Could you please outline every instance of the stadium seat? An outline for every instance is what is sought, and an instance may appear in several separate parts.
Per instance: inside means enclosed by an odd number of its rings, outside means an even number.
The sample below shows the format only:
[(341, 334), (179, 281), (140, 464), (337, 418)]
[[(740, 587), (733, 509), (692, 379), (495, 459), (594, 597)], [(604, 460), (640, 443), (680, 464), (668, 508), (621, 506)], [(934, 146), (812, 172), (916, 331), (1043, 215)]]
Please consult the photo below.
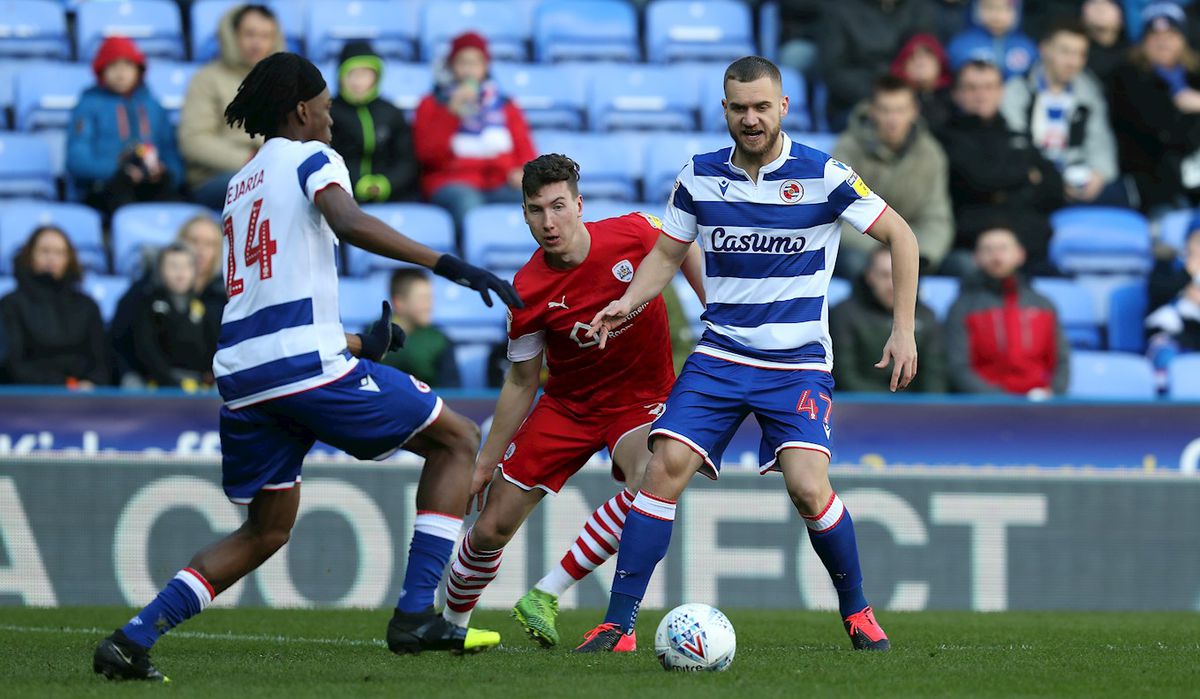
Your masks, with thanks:
[(831, 277), (828, 290), (826, 296), (828, 308), (832, 308), (848, 298), (851, 294), (852, 290), (852, 283), (847, 280), (836, 277)]
[(1159, 240), (1179, 252), (1182, 258), (1186, 239), (1191, 228), (1191, 221), (1197, 216), (1197, 211), (1189, 208), (1172, 211), (1164, 215), (1159, 222)]
[(146, 73), (145, 78), (147, 86), (160, 103), (168, 112), (173, 124), (177, 123), (190, 81), (201, 65), (190, 63), (171, 62), (163, 60), (152, 63)]
[(751, 10), (746, 3), (733, 0), (653, 0), (646, 9), (646, 39), (648, 61), (662, 63), (684, 60), (708, 60), (729, 62), (738, 58), (756, 53)]
[(822, 133), (815, 132), (811, 133), (790, 133), (789, 135), (796, 141), (819, 151), (829, 154), (833, 151), (839, 135), (835, 133)]
[(308, 57), (314, 61), (336, 60), (345, 42), (354, 39), (365, 39), (370, 41), (374, 50), (382, 57), (401, 60), (416, 60), (415, 44), (417, 37), (419, 7), (417, 3), (403, 2), (395, 3), (384, 0), (352, 0), (346, 3), (334, 2), (312, 2), (309, 7), (307, 21), (306, 48)]
[(171, 0), (122, 0), (118, 2), (89, 2), (80, 6), (76, 14), (76, 33), (78, 41), (78, 54), (81, 59), (90, 61), (100, 44), (109, 36), (123, 36), (133, 39), (147, 56), (185, 60), (185, 47), (179, 5)]
[(524, 221), (520, 204), (491, 204), (474, 209), (467, 216), (464, 223), (464, 258), (472, 264), (486, 268), (502, 276), (510, 275), (526, 263), (537, 247)]
[(173, 241), (183, 223), (194, 216), (201, 214), (213, 215), (211, 211), (200, 205), (181, 203), (136, 203), (124, 206), (117, 210), (112, 220), (113, 271), (118, 274), (132, 274), (138, 270), (147, 249), (156, 249)]
[(630, 62), (639, 60), (637, 15), (631, 4), (620, 0), (556, 0), (542, 3), (534, 14), (534, 35), (535, 57), (539, 62), (553, 62), (565, 60), (620, 61)]
[(919, 300), (933, 311), (939, 321), (944, 321), (950, 308), (959, 295), (960, 282), (956, 277), (922, 276), (919, 283)]
[(483, 343), (502, 342), (505, 336), (506, 308), (492, 293), (493, 306), (489, 308), (477, 292), (440, 277), (432, 277), (434, 295), (433, 322), (455, 343)]
[(0, 198), (27, 197), (54, 198), (56, 194), (56, 188), (52, 170), (51, 149), (47, 141), (37, 135), (6, 132), (0, 132)]
[[(454, 225), (450, 215), (442, 208), (428, 204), (410, 203), (370, 204), (362, 207), (365, 212), (378, 218), (410, 238), (439, 252), (455, 253)], [(413, 266), (407, 263), (377, 255), (352, 245), (346, 245), (347, 272), (354, 276), (364, 276), (378, 271)]]
[[(673, 65), (674, 69), (686, 69), (696, 74), (701, 90), (700, 114), (702, 130), (727, 133), (727, 124), (721, 104), (724, 97), (724, 64), (692, 64)], [(799, 137), (814, 129), (807, 98), (807, 85), (803, 75), (787, 67), (780, 67), (783, 94), (789, 97), (789, 110), (782, 122), (782, 127), (795, 139), (817, 147)]]
[(16, 289), (16, 282), (15, 278), (10, 276), (0, 275), (0, 298), (2, 298)]
[(339, 279), (339, 288), (338, 297), (340, 318), (346, 333), (359, 333), (380, 316), (381, 303), (388, 298), (388, 273), (380, 273), (364, 278), (343, 277)]
[(532, 32), (529, 16), (523, 12), (515, 12), (507, 0), (440, 0), (425, 5), (421, 23), (420, 41), (422, 60), (431, 61), (441, 59), (448, 51), (450, 41), (456, 36), (467, 31), (476, 31), (487, 38), (490, 57), (494, 60), (524, 61), (528, 56), (526, 46)]
[(592, 92), (589, 110), (589, 127), (594, 131), (625, 129), (692, 131), (696, 130), (696, 114), (699, 107), (698, 87), (692, 79), (687, 79), (669, 68), (652, 66), (597, 65), (592, 72)]
[(587, 104), (587, 81), (578, 77), (571, 69), (561, 65), (494, 63), (490, 71), (503, 92), (514, 100), (522, 110), (531, 128), (538, 129), (544, 128), (576, 130), (582, 130)]
[(207, 62), (216, 58), (219, 52), (218, 31), (220, 20), (232, 7), (242, 4), (242, 0), (195, 0), (190, 6), (190, 41), (192, 60), (199, 62)]
[(16, 73), (14, 107), (17, 129), (28, 131), (49, 128), (63, 129), (68, 125), (71, 111), (75, 106), (81, 93), (95, 84), (95, 75), (87, 64), (37, 62), (28, 64)]
[(759, 55), (777, 63), (781, 32), (781, 21), (779, 4), (774, 0), (768, 0), (760, 4), (759, 11)]
[(1200, 353), (1194, 353), (1177, 356), (1168, 367), (1168, 395), (1174, 399), (1200, 400)]
[[(534, 142), (540, 153), (562, 153), (574, 159), (580, 166), (580, 191), (585, 197), (631, 201), (639, 199), (637, 181), (641, 174), (642, 149), (639, 140), (629, 141), (616, 134), (559, 132), (539, 132), (534, 135)], [(630, 147), (631, 142), (640, 145)]]
[(311, 0), (271, 0), (266, 4), (275, 14), (284, 37), (285, 45), (288, 51), (305, 54), (305, 40), (308, 23), (307, 7)]
[(1049, 246), (1050, 260), (1063, 272), (1076, 274), (1097, 272), (1136, 274), (1146, 274), (1152, 266), (1150, 233), (1146, 219), (1138, 212), (1120, 208), (1075, 206), (1061, 209), (1050, 216), (1053, 233)]
[(674, 183), (681, 170), (693, 155), (711, 152), (733, 145), (728, 134), (704, 133), (661, 134), (649, 141), (645, 161), (644, 184), (645, 200), (663, 203), (670, 194)]
[[(40, 131), (35, 134), (46, 142), (50, 148), (51, 158), (51, 173), (56, 178), (62, 178), (66, 176), (66, 165), (67, 133), (66, 129), (49, 129)], [(70, 179), (68, 177), (68, 200), (72, 200)]]
[(492, 345), (484, 343), (468, 343), (454, 346), (455, 360), (459, 373), (461, 383), (460, 388), (467, 390), (482, 390), (487, 388), (487, 365), (492, 349)]
[(19, 69), (23, 69), (26, 63), (22, 61), (0, 61), (0, 129), (10, 128), (8, 116), (15, 103), (15, 88), (16, 80)]
[(1145, 325), (1144, 320), (1147, 314), (1149, 301), (1146, 283), (1140, 280), (1118, 286), (1110, 292), (1108, 312), (1108, 332), (1107, 345), (1109, 350), (1129, 352), (1142, 352), (1145, 347)]
[(85, 276), (82, 285), (82, 290), (97, 302), (103, 319), (106, 325), (112, 320), (118, 303), (130, 285), (130, 280), (127, 276), (90, 274)]
[(0, 5), (0, 58), (28, 57), (67, 60), (72, 56), (65, 11), (58, 2), (51, 0), (4, 0)]
[[(380, 94), (410, 116), (417, 107), (421, 99), (433, 89), (433, 68), (424, 64), (415, 64), (395, 62), (387, 62), (384, 67), (383, 77), (380, 86)], [(331, 85), (337, 85), (337, 72), (335, 67)]]
[(100, 215), (95, 210), (79, 204), (34, 200), (8, 201), (0, 210), (0, 270), (12, 273), (11, 265), (14, 254), (27, 240), (32, 231), (40, 225), (53, 224), (64, 230), (77, 250), (80, 262), (87, 270), (105, 272), (107, 268)]
[(1070, 353), (1070, 376), (1067, 396), (1075, 398), (1125, 400), (1153, 399), (1157, 395), (1153, 369), (1149, 361), (1143, 356), (1130, 353), (1077, 350)]
[(1032, 282), (1033, 289), (1048, 298), (1055, 308), (1059, 323), (1072, 347), (1083, 349), (1098, 349), (1101, 343), (1099, 327), (1101, 320), (1097, 313), (1093, 300), (1087, 289), (1070, 279), (1048, 278), (1035, 278)]

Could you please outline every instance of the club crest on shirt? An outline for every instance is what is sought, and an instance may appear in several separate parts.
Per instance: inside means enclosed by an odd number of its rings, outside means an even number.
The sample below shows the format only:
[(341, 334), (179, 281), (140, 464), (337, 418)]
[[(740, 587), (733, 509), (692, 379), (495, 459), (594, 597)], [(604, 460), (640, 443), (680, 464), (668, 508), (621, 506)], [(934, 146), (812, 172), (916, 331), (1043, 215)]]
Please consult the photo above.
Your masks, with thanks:
[(797, 180), (786, 180), (781, 184), (780, 191), (780, 196), (783, 201), (788, 204), (796, 204), (803, 198), (804, 194), (803, 186)]
[(634, 268), (628, 259), (620, 261), (612, 267), (612, 271), (616, 279), (624, 283), (628, 283), (632, 281), (634, 274)]
[(857, 174), (852, 172), (847, 182), (859, 196), (861, 199), (871, 195), (871, 191), (865, 183)]
[(416, 389), (422, 393), (431, 393), (431, 387), (427, 384), (412, 376), (409, 377), (413, 384)]

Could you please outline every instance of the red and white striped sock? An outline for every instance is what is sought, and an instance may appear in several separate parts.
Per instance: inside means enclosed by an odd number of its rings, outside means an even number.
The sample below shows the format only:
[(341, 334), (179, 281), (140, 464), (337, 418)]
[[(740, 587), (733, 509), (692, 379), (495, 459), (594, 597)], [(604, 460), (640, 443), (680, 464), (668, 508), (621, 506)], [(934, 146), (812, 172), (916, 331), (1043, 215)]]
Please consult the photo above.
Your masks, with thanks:
[(487, 585), (496, 577), (500, 566), (503, 548), (491, 551), (477, 550), (471, 543), (471, 529), (462, 540), (457, 557), (452, 562), (447, 584), (447, 600), (443, 615), (446, 620), (459, 626), (467, 626), (472, 612)]
[(582, 579), (617, 552), (626, 517), (634, 497), (628, 490), (623, 490), (592, 513), (570, 549), (558, 564), (534, 586), (541, 591), (560, 596), (576, 582)]

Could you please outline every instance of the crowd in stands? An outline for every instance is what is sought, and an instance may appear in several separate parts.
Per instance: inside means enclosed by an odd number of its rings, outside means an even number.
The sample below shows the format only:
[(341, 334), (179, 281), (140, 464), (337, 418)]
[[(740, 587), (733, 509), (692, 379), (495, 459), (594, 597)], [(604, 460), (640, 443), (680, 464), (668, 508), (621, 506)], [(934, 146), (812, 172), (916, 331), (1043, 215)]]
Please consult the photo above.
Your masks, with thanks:
[[(1109, 349), (1142, 353), (1158, 372), (1162, 391), (1174, 356), (1200, 350), (1200, 220), (1189, 213), (1200, 201), (1200, 25), (1200, 3), (1192, 0), (719, 0), (714, 2), (525, 0), (478, 9), (538, 17), (578, 10), (581, 22), (557, 46), (543, 45), (543, 36), (486, 35), (468, 18), (451, 31), (431, 21), (407, 43), (377, 28), (314, 43), (314, 33), (287, 24), (317, 1), (241, 5), (229, 0), (180, 1), (180, 25), (194, 41), (182, 47), (114, 33), (85, 44), (81, 30), (87, 5), (109, 0), (73, 0), (62, 17), (80, 30), (74, 51), (23, 49), (0, 40), (0, 56), (16, 70), (48, 57), (89, 63), (94, 82), (80, 93), (66, 120), (59, 198), (93, 208), (104, 229), (99, 241), (84, 240), (47, 210), (32, 232), (0, 226), (4, 297), (0, 301), (0, 381), (25, 384), (209, 387), (223, 301), (220, 212), (229, 179), (263, 143), (226, 125), (223, 111), (254, 64), (279, 49), (304, 50), (325, 71), (334, 100), (333, 145), (349, 167), (356, 200), (402, 223), (404, 219), (429, 221), (431, 206), (445, 211), (447, 235), (429, 244), (511, 272), (533, 247), (519, 219), (521, 165), (547, 148), (562, 148), (582, 162), (585, 217), (659, 205), (658, 172), (673, 172), (691, 150), (720, 148), (723, 121), (710, 119), (717, 98), (709, 88), (729, 59), (753, 50), (778, 59), (793, 106), (784, 126), (796, 140), (827, 150), (850, 166), (910, 223), (918, 238), (924, 287), (916, 321), (922, 369), (912, 391), (1051, 395), (1068, 392), (1072, 353)], [(502, 374), (501, 317), (471, 318), (469, 303), (416, 269), (360, 260), (343, 250), (347, 270), (365, 299), (388, 296), (409, 344), (385, 360), (436, 387), (483, 387)], [(869, 237), (845, 231), (828, 303), (840, 390), (886, 391), (889, 375), (873, 366), (889, 331), (892, 302), (890, 259)], [(1088, 207), (1144, 222), (1145, 241), (1100, 220), (1094, 238), (1117, 241), (1073, 256), (1066, 224)], [(156, 246), (119, 246), (120, 216), (150, 202), (180, 207), (154, 222)], [(667, 289), (677, 359), (686, 356), (701, 321), (690, 296)], [(158, 62), (193, 57), (179, 103), (167, 105), (148, 80)], [(88, 292), (88, 276), (110, 270), (131, 280), (99, 307)], [(653, 24), (668, 11), (712, 20), (663, 34)], [(617, 80), (629, 80), (611, 100), (626, 118), (614, 119), (592, 103)], [(634, 34), (623, 38), (587, 13), (607, 6)], [(1132, 283), (1133, 303), (1109, 304), (1110, 292)], [(679, 161), (662, 162), (663, 143), (678, 144)], [(15, 107), (0, 122), (30, 130)], [(582, 96), (576, 105), (550, 99), (573, 88)], [(1119, 341), (1116, 327), (1133, 322), (1135, 339)], [(677, 40), (692, 51), (671, 52), (655, 41)], [(735, 29), (740, 22), (753, 24), (749, 46)], [(675, 104), (681, 90), (695, 111), (682, 114)], [(425, 6), (420, 0), (394, 0), (389, 8)], [(215, 26), (187, 26), (198, 17), (214, 17)], [(481, 226), (489, 231), (486, 246), (472, 236)], [(603, 73), (614, 59), (621, 73)]]

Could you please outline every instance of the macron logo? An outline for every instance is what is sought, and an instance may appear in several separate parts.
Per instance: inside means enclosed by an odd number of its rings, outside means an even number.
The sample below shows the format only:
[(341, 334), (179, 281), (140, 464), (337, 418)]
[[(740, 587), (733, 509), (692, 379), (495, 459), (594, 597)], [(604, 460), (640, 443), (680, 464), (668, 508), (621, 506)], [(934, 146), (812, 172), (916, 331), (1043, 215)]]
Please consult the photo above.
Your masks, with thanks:
[(363, 391), (379, 393), (380, 389), (371, 376), (367, 375), (360, 382), (359, 390)]
[(730, 183), (726, 180), (722, 180), (718, 182), (722, 197), (724, 197), (728, 188)]

